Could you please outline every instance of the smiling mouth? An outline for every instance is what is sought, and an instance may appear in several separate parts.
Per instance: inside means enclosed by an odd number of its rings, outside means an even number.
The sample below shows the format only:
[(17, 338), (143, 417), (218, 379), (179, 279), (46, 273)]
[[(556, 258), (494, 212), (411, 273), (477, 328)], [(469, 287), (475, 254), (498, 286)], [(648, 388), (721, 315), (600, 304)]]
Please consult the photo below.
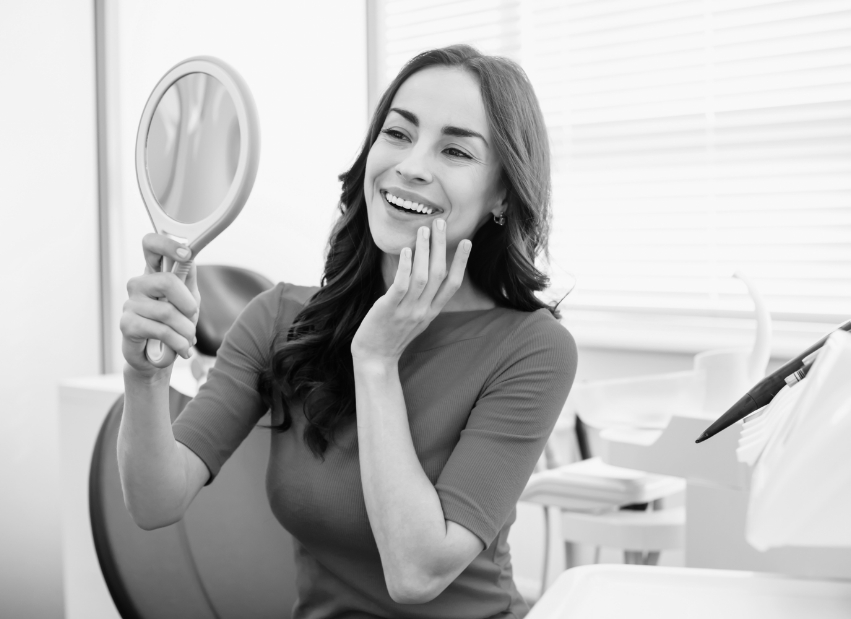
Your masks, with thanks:
[(412, 215), (423, 215), (425, 216), (442, 213), (439, 209), (430, 207), (398, 197), (390, 193), (385, 190), (381, 190), (380, 192), (385, 201), (392, 207), (397, 210)]

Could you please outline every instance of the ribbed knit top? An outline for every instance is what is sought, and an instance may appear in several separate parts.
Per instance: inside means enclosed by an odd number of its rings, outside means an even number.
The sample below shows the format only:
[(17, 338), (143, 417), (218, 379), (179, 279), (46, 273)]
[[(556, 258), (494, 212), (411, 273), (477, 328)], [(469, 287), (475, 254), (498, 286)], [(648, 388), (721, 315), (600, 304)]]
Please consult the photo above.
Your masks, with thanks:
[[(498, 307), (487, 310), (440, 313), (410, 345), (399, 360), (399, 371), (414, 447), (424, 471), (437, 490), (446, 519), (464, 526), (481, 539), (486, 548), (436, 599), (421, 605), (400, 605), (389, 597), (375, 540), (370, 527), (362, 490), (355, 419), (343, 425), (321, 460), (315, 457), (303, 441), (304, 417), (300, 403), (290, 403), (293, 425), (287, 432), (273, 434), (267, 478), (267, 494), (274, 514), (295, 539), (298, 599), (293, 615), (294, 619), (369, 618), (436, 618), (472, 619), (523, 617), (528, 610), (513, 582), (507, 535), (515, 516), (515, 505), (560, 414), (575, 375), (578, 354), (571, 334), (546, 310), (527, 312)], [(267, 411), (256, 388), (259, 376), (269, 366), (276, 332), (285, 338), (291, 322), (318, 288), (280, 284), (251, 301), (227, 335), (206, 383), (173, 425), (175, 438), (197, 453), (214, 475)], [(282, 420), (282, 411), (272, 411), (273, 423)]]

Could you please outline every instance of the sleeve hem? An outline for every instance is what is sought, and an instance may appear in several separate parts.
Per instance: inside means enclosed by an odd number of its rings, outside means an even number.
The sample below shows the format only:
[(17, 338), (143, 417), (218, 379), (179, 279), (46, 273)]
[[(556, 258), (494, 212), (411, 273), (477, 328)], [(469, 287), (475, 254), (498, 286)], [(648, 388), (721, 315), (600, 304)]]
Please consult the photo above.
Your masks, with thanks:
[[(466, 528), (483, 542), (485, 548), (489, 547), (501, 529), (484, 516), (483, 510), (451, 496), (447, 496), (446, 492), (438, 490), (438, 494), (442, 505), (445, 520), (454, 522)], [(446, 489), (451, 493), (453, 489)]]
[(173, 431), (176, 441), (182, 444), (193, 452), (202, 460), (209, 470), (210, 476), (205, 485), (210, 485), (217, 476), (221, 468), (221, 465), (215, 455), (215, 450), (204, 441), (201, 436), (189, 428), (173, 426)]

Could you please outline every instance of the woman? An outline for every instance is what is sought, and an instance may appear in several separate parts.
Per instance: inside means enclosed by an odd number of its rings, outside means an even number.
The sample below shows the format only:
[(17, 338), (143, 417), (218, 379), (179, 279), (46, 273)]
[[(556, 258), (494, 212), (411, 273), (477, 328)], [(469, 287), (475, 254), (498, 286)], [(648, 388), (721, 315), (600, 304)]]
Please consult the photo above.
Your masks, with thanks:
[(522, 617), (528, 610), (512, 581), (507, 536), (517, 502), (562, 408), (575, 374), (577, 348), (555, 312), (534, 296), (548, 281), (534, 266), (535, 256), (546, 249), (549, 211), (549, 155), (544, 125), (534, 93), (521, 69), (506, 59), (484, 56), (467, 46), (455, 46), (418, 55), (404, 68), (381, 99), (359, 158), (342, 179), (341, 215), (332, 233), (321, 288), (281, 284), (253, 300), (227, 335), (209, 379), (172, 427), (166, 397), (170, 370), (156, 370), (144, 359), (144, 341), (157, 337), (188, 357), (199, 300), (193, 275), (184, 287), (173, 275), (157, 273), (162, 256), (189, 260), (187, 249), (160, 235), (145, 236), (146, 273), (128, 283), (129, 297), (123, 317), (126, 399), (119, 439), (119, 464), (126, 503), (138, 525), (148, 529), (178, 521), (198, 491), (207, 483), (270, 407), (274, 426), (266, 488), (273, 511), (295, 539), (299, 597), (293, 617)]

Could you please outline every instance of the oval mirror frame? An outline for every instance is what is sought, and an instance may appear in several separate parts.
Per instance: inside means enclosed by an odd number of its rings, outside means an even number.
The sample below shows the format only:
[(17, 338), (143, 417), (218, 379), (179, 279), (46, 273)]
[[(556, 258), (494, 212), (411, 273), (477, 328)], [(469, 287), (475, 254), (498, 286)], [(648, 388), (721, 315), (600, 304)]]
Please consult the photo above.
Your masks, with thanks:
[[(194, 256), (232, 222), (242, 209), (252, 189), (258, 168), (260, 145), (258, 113), (252, 96), (245, 81), (233, 68), (219, 59), (209, 56), (196, 56), (183, 61), (171, 68), (159, 81), (149, 97), (140, 120), (136, 143), (136, 174), (140, 192), (156, 232), (186, 240)], [(206, 217), (194, 223), (185, 223), (174, 220), (166, 214), (155, 197), (148, 174), (146, 156), (146, 149), (151, 123), (160, 101), (171, 86), (181, 78), (194, 73), (205, 73), (215, 78), (223, 85), (233, 101), (240, 129), (240, 150), (235, 175), (230, 187), (220, 204)]]

